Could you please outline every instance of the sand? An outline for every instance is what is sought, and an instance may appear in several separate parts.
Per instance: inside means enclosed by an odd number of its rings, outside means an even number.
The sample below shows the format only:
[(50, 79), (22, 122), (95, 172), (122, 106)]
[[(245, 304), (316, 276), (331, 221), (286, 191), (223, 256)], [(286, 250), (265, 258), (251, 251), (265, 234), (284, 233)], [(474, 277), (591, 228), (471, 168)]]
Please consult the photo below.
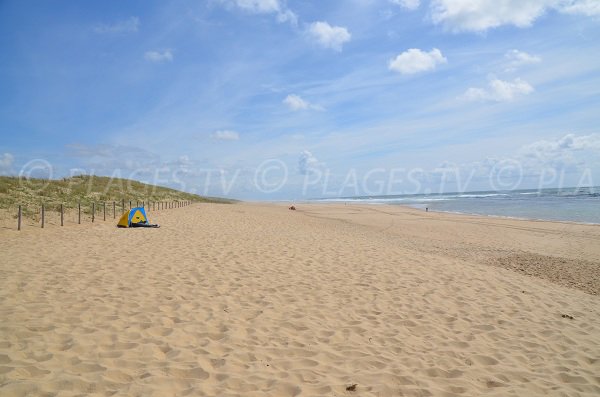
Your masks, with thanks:
[(117, 229), (112, 222), (56, 227), (0, 231), (0, 396), (406, 396), (596, 396), (600, 394), (600, 299), (598, 295), (598, 264), (600, 256), (600, 227), (563, 223), (522, 221), (430, 213), (388, 206), (298, 205), (297, 212), (273, 204), (198, 205), (148, 214), (161, 225), (161, 229)]

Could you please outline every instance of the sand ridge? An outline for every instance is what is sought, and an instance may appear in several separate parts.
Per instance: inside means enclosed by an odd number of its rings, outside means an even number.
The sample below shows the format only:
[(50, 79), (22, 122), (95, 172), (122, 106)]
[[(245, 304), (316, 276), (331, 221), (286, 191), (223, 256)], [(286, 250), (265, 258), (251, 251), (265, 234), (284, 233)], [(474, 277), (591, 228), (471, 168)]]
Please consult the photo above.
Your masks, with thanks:
[[(536, 251), (539, 235), (564, 226), (548, 223), (547, 232), (525, 231), (511, 243), (512, 236), (485, 246), (481, 232), (493, 233), (494, 226), (479, 225), (480, 231), (454, 224), (443, 214), (426, 214), (431, 220), (421, 224), (410, 210), (393, 209), (396, 215), (373, 215), (369, 209), (340, 206), (299, 206), (299, 211), (288, 211), (284, 206), (251, 204), (222, 205), (199, 204), (175, 211), (149, 214), (162, 228), (149, 230), (116, 229), (111, 222), (23, 232), (2, 231), (0, 271), (0, 394), (10, 396), (40, 395), (207, 396), (388, 396), (552, 395), (589, 396), (600, 394), (600, 310), (598, 297), (505, 269), (481, 264), (485, 252)], [(580, 243), (579, 233), (594, 235), (576, 228), (561, 230), (564, 247), (557, 243), (544, 253), (591, 260), (594, 249), (590, 243)], [(458, 254), (463, 241), (475, 248), (476, 254)], [(570, 248), (569, 241), (582, 245), (575, 255)], [(515, 220), (515, 227), (530, 227)], [(356, 383), (356, 391), (345, 390)]]

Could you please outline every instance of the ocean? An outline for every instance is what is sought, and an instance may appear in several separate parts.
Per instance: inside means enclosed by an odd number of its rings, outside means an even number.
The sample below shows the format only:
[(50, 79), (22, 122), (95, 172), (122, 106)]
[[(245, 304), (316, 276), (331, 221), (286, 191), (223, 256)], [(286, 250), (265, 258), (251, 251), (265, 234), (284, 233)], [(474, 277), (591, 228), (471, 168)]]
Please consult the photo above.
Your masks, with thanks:
[(528, 219), (544, 220), (567, 221), (582, 223), (600, 224), (600, 187), (582, 187), (579, 188), (545, 189), (537, 190), (518, 190), (502, 192), (494, 191), (487, 191), (456, 193), (375, 196), (348, 197), (320, 199), (311, 201), (403, 205), (425, 210), (458, 213)]

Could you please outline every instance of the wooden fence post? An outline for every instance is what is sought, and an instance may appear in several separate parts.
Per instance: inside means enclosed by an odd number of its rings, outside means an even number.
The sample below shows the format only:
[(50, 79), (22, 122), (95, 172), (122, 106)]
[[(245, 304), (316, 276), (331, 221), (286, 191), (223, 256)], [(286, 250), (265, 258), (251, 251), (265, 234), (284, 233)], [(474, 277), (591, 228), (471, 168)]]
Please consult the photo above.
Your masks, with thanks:
[(95, 216), (95, 203), (92, 203), (92, 223), (94, 222)]
[(130, 199), (129, 204), (130, 210), (132, 207), (132, 202)]
[(103, 202), (103, 205), (104, 219), (102, 220), (106, 221), (106, 202)]
[(78, 202), (78, 224), (81, 224), (81, 202)]
[(45, 209), (44, 204), (42, 204), (41, 209), (41, 228), (44, 228), (45, 218)]
[(18, 231), (22, 230), (21, 229), (21, 225), (22, 211), (21, 205), (19, 205), (18, 208)]
[(114, 200), (113, 203), (113, 219), (116, 219), (116, 204)]
[(64, 210), (62, 202), (60, 205), (61, 227), (62, 226), (64, 226)]

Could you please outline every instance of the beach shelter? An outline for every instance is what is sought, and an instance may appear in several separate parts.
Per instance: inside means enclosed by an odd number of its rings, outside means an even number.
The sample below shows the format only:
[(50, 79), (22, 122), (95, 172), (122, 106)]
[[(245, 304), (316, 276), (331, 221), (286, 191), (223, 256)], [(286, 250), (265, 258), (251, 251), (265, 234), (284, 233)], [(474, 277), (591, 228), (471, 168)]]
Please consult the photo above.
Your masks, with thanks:
[(137, 207), (129, 210), (124, 213), (121, 217), (117, 225), (119, 227), (156, 227), (159, 225), (151, 225), (148, 220), (144, 207)]

